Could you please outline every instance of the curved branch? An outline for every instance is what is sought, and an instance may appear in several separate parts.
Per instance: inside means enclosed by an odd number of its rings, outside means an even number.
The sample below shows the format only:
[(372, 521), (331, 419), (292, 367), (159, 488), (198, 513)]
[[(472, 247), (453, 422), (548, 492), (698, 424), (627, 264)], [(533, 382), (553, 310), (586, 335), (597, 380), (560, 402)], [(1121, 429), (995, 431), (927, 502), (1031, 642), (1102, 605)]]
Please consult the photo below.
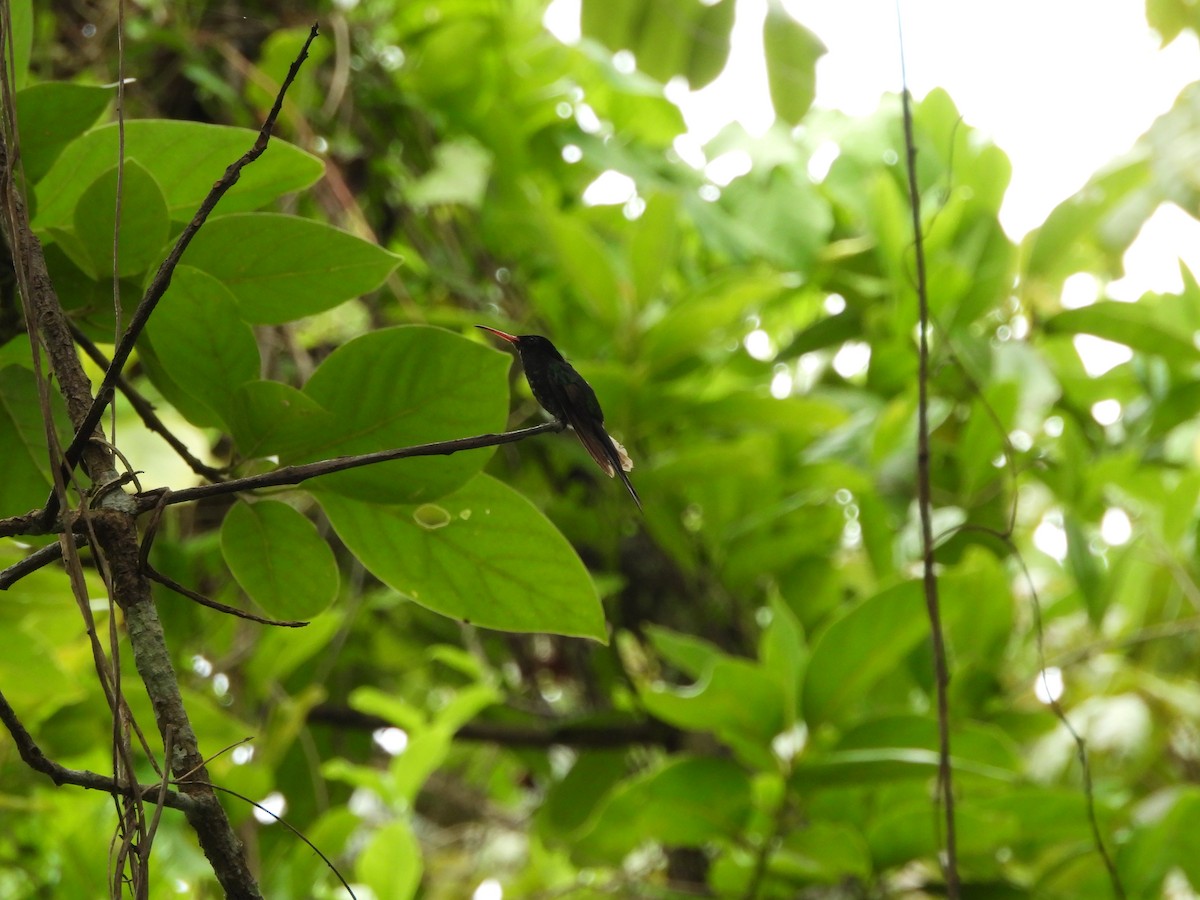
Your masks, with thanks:
[(23, 761), (31, 768), (46, 775), (58, 786), (67, 784), (114, 795), (153, 801), (162, 805), (187, 812), (192, 810), (195, 804), (191, 797), (164, 788), (164, 784), (136, 785), (118, 784), (112, 777), (85, 770), (71, 770), (48, 758), (25, 728), (4, 695), (0, 691), (0, 720), (10, 733)]
[(298, 485), (310, 479), (350, 469), (406, 458), (452, 454), (457, 452), (512, 443), (541, 433), (562, 431), (567, 426), (558, 420), (514, 431), (474, 436), (356, 455), (339, 457), (306, 464), (287, 466), (265, 473), (215, 484), (203, 485), (171, 492), (163, 499), (164, 489), (151, 490), (136, 496), (140, 511), (147, 511), (158, 506), (190, 502), (222, 495), (270, 487)]

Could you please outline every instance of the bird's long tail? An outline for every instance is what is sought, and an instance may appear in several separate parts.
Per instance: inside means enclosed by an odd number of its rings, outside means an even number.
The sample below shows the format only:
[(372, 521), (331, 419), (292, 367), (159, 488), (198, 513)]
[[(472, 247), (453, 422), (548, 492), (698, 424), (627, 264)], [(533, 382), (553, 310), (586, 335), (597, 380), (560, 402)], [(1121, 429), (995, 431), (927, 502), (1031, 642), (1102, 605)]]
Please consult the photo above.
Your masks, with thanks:
[(644, 511), (639, 496), (625, 472), (633, 469), (633, 463), (622, 445), (609, 436), (602, 426), (593, 428), (582, 422), (573, 421), (568, 417), (569, 421), (583, 445), (598, 465), (611, 477), (618, 474), (640, 510)]

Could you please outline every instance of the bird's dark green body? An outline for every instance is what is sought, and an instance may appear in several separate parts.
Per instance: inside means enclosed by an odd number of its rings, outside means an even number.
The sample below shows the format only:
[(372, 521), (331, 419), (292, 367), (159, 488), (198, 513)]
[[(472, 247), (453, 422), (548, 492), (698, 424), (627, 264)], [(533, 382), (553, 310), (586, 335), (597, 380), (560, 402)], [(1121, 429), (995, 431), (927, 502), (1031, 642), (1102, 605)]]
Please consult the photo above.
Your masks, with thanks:
[(539, 335), (513, 335), (485, 326), (479, 327), (513, 344), (517, 349), (531, 390), (538, 403), (555, 418), (571, 426), (596, 463), (611, 477), (618, 475), (641, 510), (641, 500), (625, 472), (633, 467), (623, 448), (608, 435), (604, 427), (604, 415), (594, 391), (548, 339)]

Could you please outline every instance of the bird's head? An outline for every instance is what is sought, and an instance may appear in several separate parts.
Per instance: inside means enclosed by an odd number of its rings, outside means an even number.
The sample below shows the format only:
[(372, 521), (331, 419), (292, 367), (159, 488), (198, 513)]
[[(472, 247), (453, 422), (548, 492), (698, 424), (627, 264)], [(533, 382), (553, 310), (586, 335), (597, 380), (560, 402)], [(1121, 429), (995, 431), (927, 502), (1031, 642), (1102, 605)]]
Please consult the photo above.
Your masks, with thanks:
[(559, 359), (564, 359), (550, 340), (540, 335), (514, 335), (483, 325), (475, 325), (477, 327), (513, 344), (523, 356), (528, 353)]

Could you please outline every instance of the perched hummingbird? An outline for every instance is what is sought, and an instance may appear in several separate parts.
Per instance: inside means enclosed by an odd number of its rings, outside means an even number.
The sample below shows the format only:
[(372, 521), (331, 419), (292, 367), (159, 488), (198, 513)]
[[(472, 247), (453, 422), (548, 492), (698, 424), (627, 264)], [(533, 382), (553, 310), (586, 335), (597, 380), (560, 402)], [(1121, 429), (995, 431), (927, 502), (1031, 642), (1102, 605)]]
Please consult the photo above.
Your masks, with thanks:
[(538, 335), (514, 335), (483, 325), (476, 326), (513, 344), (519, 353), (526, 377), (534, 397), (544, 409), (557, 419), (571, 426), (585, 448), (600, 467), (610, 478), (618, 474), (641, 511), (640, 498), (626, 474), (634, 466), (625, 449), (605, 432), (603, 413), (594, 391), (546, 337)]

